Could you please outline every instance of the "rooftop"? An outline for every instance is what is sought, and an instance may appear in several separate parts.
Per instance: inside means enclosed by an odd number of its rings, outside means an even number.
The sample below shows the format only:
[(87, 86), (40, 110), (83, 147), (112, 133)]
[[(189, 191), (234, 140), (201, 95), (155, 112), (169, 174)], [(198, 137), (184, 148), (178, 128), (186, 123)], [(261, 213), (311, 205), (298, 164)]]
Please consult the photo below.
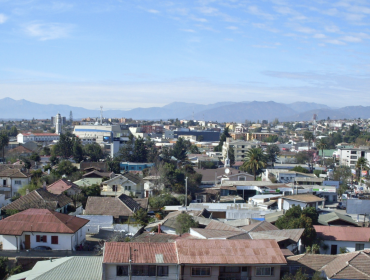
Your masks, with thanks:
[(299, 195), (294, 195), (284, 196), (283, 199), (291, 200), (295, 201), (306, 202), (304, 203), (317, 202), (322, 202), (323, 200), (323, 199), (311, 194), (297, 194)]
[(54, 194), (62, 194), (63, 192), (68, 190), (71, 189), (78, 193), (82, 192), (81, 191), (81, 189), (75, 184), (65, 179), (61, 179), (57, 181), (48, 186), (47, 187), (47, 191), (48, 191)]
[(314, 227), (317, 233), (318, 237), (324, 240), (350, 241), (367, 242), (369, 242), (370, 238), (370, 228), (353, 227), (341, 226), (323, 226), (315, 225)]
[(0, 221), (0, 234), (5, 235), (22, 235), (23, 232), (36, 232), (59, 233), (67, 233), (71, 234), (76, 232), (82, 227), (89, 222), (89, 220), (76, 217), (45, 209), (29, 209), (22, 212), (15, 214), (4, 219)]

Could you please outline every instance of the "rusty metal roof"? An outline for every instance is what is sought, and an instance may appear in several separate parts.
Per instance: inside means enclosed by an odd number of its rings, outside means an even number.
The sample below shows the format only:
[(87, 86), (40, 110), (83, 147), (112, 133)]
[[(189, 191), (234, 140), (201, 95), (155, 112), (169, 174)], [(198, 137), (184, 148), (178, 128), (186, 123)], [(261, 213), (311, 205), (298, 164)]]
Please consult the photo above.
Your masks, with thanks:
[(367, 242), (368, 242), (370, 238), (370, 228), (353, 227), (339, 226), (317, 226), (315, 225), (314, 227), (317, 233), (318, 237), (324, 240), (352, 241)]
[(69, 233), (71, 234), (76, 232), (82, 227), (89, 222), (89, 220), (68, 215), (57, 212), (51, 211), (47, 209), (29, 209), (22, 212), (15, 214), (4, 219), (0, 221), (0, 234), (5, 235), (22, 235), (23, 232), (34, 232), (57, 233)]
[(226, 238), (231, 237), (237, 235), (239, 235), (243, 232), (236, 231), (218, 230), (210, 229), (204, 228), (206, 229), (200, 228), (192, 228), (191, 230), (195, 231), (196, 232), (200, 235), (204, 237), (206, 239), (222, 238)]
[(48, 192), (55, 194), (61, 194), (66, 191), (72, 188), (76, 193), (80, 193), (81, 191), (80, 187), (77, 185), (65, 179), (60, 179), (46, 187)]
[(176, 264), (178, 263), (178, 261), (175, 243), (140, 243), (132, 242), (128, 243), (124, 242), (106, 242), (105, 245), (103, 263), (129, 263), (130, 255), (130, 247), (131, 249), (131, 257), (132, 263), (151, 264), (159, 263)]
[(238, 232), (243, 231), (240, 229), (235, 227), (215, 220), (212, 220), (206, 227), (206, 229), (211, 230), (231, 231), (235, 231)]
[(177, 240), (176, 244), (178, 251), (179, 263), (184, 264), (266, 264), (286, 264), (285, 258), (275, 240)]

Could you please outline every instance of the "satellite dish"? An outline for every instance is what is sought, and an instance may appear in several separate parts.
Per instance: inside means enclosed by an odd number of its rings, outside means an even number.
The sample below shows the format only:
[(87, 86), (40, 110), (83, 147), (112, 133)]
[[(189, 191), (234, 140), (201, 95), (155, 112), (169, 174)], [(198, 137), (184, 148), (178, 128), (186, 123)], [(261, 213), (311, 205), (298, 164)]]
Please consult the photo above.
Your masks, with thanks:
[(230, 169), (228, 168), (226, 168), (225, 171), (226, 174), (229, 174), (230, 173)]

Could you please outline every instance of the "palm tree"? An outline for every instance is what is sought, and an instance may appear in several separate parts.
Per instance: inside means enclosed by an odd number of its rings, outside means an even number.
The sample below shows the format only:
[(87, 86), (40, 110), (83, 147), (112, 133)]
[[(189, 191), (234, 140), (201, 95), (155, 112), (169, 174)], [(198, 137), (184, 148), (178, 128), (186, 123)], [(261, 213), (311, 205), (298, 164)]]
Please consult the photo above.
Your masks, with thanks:
[(256, 180), (256, 175), (258, 170), (267, 166), (267, 158), (265, 154), (261, 148), (251, 148), (247, 150), (245, 160), (242, 166), (243, 166), (244, 169), (248, 169), (252, 170), (254, 176), (254, 180)]
[(9, 139), (8, 135), (4, 132), (0, 134), (0, 149), (1, 147), (3, 154), (2, 152), (2, 157), (4, 161), (5, 146), (6, 147), (9, 143)]
[(369, 164), (367, 159), (364, 157), (360, 157), (357, 162), (356, 164), (356, 168), (358, 171), (359, 176), (358, 177), (358, 181), (360, 180), (361, 174), (361, 170), (363, 169), (368, 170), (369, 168), (368, 164)]
[(304, 138), (307, 142), (308, 140), (308, 148), (310, 148), (311, 141), (315, 140), (314, 139), (314, 136), (312, 132), (308, 131), (305, 131), (303, 137), (304, 135)]
[(327, 148), (327, 146), (328, 146), (326, 141), (325, 138), (322, 138), (318, 140), (317, 145), (316, 145), (318, 149), (322, 151), (322, 152), (323, 166), (324, 164), (324, 157), (323, 150)]

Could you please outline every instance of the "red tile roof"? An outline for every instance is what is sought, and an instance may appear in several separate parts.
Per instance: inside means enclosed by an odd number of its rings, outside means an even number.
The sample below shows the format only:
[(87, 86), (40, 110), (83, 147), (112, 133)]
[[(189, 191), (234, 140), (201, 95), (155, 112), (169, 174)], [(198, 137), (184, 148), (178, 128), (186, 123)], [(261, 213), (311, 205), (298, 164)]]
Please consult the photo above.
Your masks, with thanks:
[(339, 226), (314, 226), (315, 229), (319, 238), (321, 238), (324, 240), (350, 241), (367, 242), (369, 242), (370, 238), (370, 228), (351, 227)]
[(106, 242), (105, 245), (103, 263), (128, 263), (130, 258), (130, 247), (131, 249), (132, 263), (140, 263), (151, 264), (160, 263), (177, 264), (178, 262), (175, 243), (140, 243), (132, 242), (128, 243), (124, 242)]
[(89, 222), (89, 220), (52, 211), (45, 209), (29, 209), (22, 212), (15, 214), (4, 219), (0, 221), (0, 234), (5, 235), (22, 235), (23, 232), (34, 232), (57, 233), (67, 233), (72, 234), (78, 231), (78, 230)]
[(177, 240), (176, 244), (178, 251), (179, 263), (184, 264), (243, 264), (286, 264), (286, 260), (275, 240)]
[(76, 192), (78, 193), (82, 191), (81, 190), (78, 185), (75, 184), (65, 179), (61, 179), (57, 181), (48, 186), (47, 187), (47, 191), (48, 191), (54, 194), (61, 194), (65, 191), (69, 190), (71, 188)]

